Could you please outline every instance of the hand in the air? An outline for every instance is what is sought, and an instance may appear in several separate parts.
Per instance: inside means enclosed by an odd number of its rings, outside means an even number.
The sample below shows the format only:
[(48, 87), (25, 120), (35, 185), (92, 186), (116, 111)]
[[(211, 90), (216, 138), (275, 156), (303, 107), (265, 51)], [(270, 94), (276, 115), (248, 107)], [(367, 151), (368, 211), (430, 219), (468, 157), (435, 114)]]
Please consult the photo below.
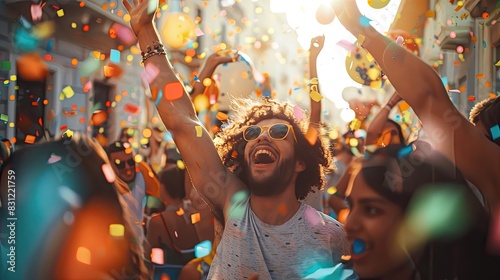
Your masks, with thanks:
[(157, 8), (158, 2), (157, 0), (133, 0), (133, 7), (129, 2), (129, 0), (122, 0), (122, 2), (131, 17), (130, 25), (137, 37), (141, 30), (148, 25), (153, 25), (153, 22)]

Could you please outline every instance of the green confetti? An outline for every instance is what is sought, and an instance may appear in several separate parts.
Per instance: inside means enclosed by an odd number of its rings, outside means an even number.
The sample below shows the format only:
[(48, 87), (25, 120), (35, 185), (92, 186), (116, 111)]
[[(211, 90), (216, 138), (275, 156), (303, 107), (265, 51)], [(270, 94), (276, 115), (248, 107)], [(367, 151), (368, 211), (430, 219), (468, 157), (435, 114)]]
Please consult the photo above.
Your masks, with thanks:
[(483, 47), (486, 48), (487, 46), (486, 41), (483, 41)]
[(3, 122), (8, 122), (8, 116), (4, 114), (0, 114), (0, 120), (5, 121)]
[(4, 70), (11, 70), (11, 62), (9, 61), (2, 61), (1, 64), (1, 69)]

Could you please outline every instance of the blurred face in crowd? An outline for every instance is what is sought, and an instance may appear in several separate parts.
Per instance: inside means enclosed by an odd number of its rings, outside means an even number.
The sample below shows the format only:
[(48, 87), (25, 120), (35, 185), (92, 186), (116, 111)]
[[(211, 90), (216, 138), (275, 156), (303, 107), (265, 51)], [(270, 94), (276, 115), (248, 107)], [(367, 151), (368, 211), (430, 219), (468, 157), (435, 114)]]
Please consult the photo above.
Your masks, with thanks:
[(385, 198), (373, 190), (365, 181), (362, 174), (358, 173), (353, 182), (353, 187), (347, 199), (350, 210), (346, 220), (345, 227), (348, 239), (352, 246), (352, 259), (355, 270), (361, 278), (375, 278), (393, 275), (401, 275), (409, 269), (410, 260), (402, 246), (399, 245), (397, 235), (404, 218), (404, 214), (401, 207)]
[(128, 154), (126, 149), (125, 151), (114, 152), (110, 154), (110, 161), (113, 169), (120, 179), (128, 183), (134, 182), (136, 174), (136, 167), (135, 162), (133, 158), (133, 154), (131, 151)]

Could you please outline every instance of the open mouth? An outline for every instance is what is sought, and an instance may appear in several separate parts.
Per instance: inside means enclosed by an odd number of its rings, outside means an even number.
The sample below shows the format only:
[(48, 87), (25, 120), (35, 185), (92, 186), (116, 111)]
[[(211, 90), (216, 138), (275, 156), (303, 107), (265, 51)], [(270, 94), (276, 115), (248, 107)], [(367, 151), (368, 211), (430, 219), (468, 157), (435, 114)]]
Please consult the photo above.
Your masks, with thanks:
[(254, 154), (253, 158), (254, 164), (268, 164), (272, 163), (276, 161), (276, 157), (270, 150), (266, 149), (258, 149)]

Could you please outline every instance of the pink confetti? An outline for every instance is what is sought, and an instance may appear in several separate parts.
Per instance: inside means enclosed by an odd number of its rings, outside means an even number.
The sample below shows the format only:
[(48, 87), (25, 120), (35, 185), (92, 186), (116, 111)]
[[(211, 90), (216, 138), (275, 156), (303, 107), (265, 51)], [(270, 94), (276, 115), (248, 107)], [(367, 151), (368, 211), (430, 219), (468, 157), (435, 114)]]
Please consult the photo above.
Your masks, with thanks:
[(42, 17), (42, 9), (40, 5), (36, 4), (32, 5), (31, 6), (31, 14), (33, 22), (39, 21)]
[(400, 45), (403, 43), (404, 39), (402, 36), (398, 36), (396, 40), (396, 42), (399, 46)]
[(119, 40), (125, 44), (130, 45), (134, 44), (137, 39), (132, 30), (129, 28), (117, 23), (114, 23), (110, 28), (114, 29)]
[(159, 73), (159, 69), (155, 66), (151, 64), (147, 64), (144, 69), (145, 70), (140, 73), (141, 78), (144, 82), (148, 84), (153, 80), (156, 78)]
[(151, 261), (154, 263), (162, 265), (164, 264), (164, 253), (162, 249), (160, 248), (152, 248), (151, 257)]
[(112, 168), (109, 164), (103, 164), (102, 166), (102, 170), (106, 178), (106, 179), (109, 183), (113, 183), (115, 180), (115, 174)]
[(294, 112), (293, 113), (296, 119), (300, 122), (304, 116), (304, 112), (303, 111), (300, 107), (301, 106), (295, 105), (294, 110), (293, 108)]
[(348, 41), (344, 40), (340, 40), (342, 41), (337, 42), (337, 45), (345, 49), (346, 51), (351, 52), (355, 49), (356, 46), (352, 43)]
[(195, 34), (197, 37), (205, 35), (204, 34), (204, 32), (199, 28), (195, 28)]
[(53, 154), (52, 154), (48, 161), (49, 164), (52, 164), (57, 162), (61, 160), (61, 157), (57, 155)]
[(460, 90), (456, 89), (451, 89), (453, 90), (449, 90), (449, 92), (454, 93), (461, 93)]

